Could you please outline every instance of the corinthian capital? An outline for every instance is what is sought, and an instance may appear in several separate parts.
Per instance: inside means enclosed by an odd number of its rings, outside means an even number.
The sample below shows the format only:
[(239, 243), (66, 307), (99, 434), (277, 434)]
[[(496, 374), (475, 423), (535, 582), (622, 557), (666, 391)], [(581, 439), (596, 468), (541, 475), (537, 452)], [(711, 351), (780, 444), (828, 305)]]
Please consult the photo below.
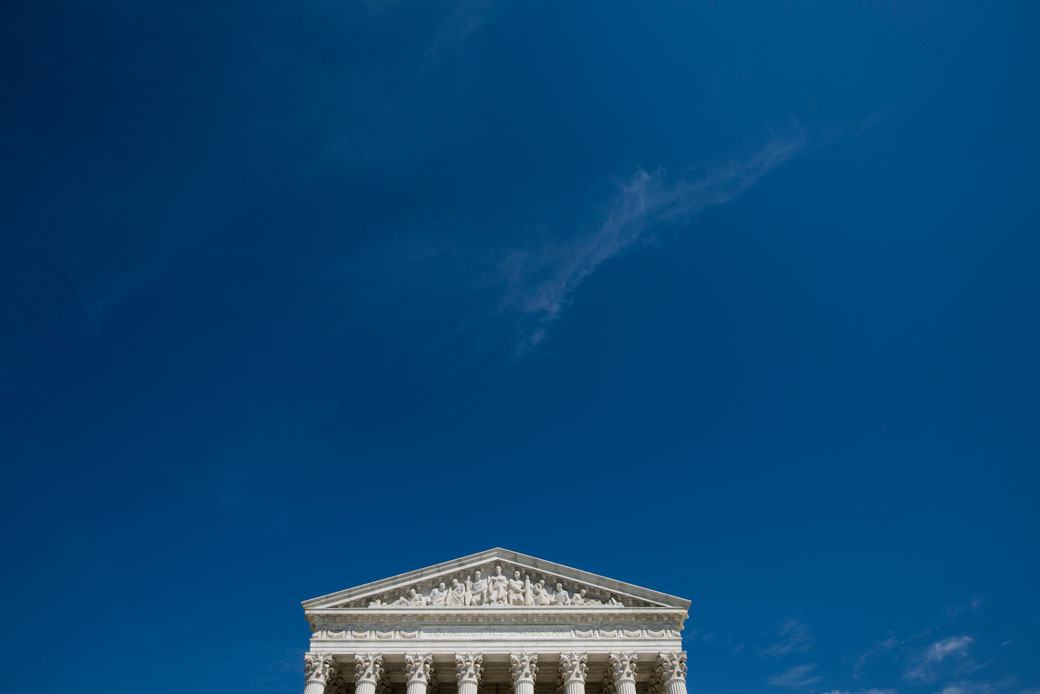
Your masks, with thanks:
[(655, 671), (655, 675), (659, 682), (663, 685), (672, 680), (685, 680), (687, 669), (687, 656), (685, 652), (680, 651), (678, 652), (665, 652), (659, 653)]
[(321, 682), (323, 685), (327, 683), (333, 664), (332, 654), (328, 653), (306, 653), (304, 656), (305, 661), (304, 666), (305, 679), (308, 681), (313, 680)]
[(483, 671), (481, 654), (465, 653), (461, 654), (456, 654), (456, 670), (458, 683), (467, 682), (479, 683)]
[(355, 655), (355, 677), (358, 684), (364, 683), (377, 684), (383, 679), (384, 669), (382, 655), (375, 653), (363, 653)]
[(409, 654), (405, 656), (406, 679), (408, 683), (417, 682), (428, 684), (433, 670), (433, 661), (432, 654), (428, 653), (420, 654)]
[(615, 684), (628, 680), (634, 682), (637, 669), (637, 654), (629, 652), (616, 652), (608, 654), (608, 672), (611, 680)]
[(571, 681), (575, 681), (585, 682), (587, 673), (587, 653), (561, 653), (560, 658), (560, 680), (562, 684)]
[(514, 686), (517, 682), (524, 681), (534, 682), (537, 671), (537, 654), (520, 653), (511, 655), (511, 665), (512, 679)]

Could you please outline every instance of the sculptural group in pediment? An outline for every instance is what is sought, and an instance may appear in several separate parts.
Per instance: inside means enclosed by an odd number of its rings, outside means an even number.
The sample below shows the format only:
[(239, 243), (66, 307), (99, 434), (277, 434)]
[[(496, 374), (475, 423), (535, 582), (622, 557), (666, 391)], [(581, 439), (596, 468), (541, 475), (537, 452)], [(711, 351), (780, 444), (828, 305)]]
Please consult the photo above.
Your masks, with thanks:
[(569, 592), (560, 581), (549, 587), (544, 578), (533, 581), (519, 570), (514, 570), (511, 577), (507, 576), (500, 565), (496, 565), (490, 575), (486, 577), (478, 570), (466, 576), (464, 580), (452, 577), (450, 586), (442, 581), (428, 591), (422, 592), (416, 587), (409, 588), (405, 594), (393, 600), (376, 599), (370, 602), (369, 607), (438, 607), (503, 606), (624, 606), (621, 602), (612, 595), (608, 595), (605, 600), (590, 597), (586, 588), (582, 587)]

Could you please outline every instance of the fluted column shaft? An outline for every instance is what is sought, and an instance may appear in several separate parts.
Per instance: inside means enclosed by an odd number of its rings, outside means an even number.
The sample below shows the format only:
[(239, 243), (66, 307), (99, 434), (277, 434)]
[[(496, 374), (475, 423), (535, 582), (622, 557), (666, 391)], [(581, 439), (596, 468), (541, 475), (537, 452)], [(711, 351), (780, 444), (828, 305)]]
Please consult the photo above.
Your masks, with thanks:
[(478, 654), (456, 654), (456, 670), (458, 686), (458, 694), (477, 694), (478, 686), (483, 673), (482, 662), (482, 655)]
[(333, 663), (331, 654), (323, 653), (306, 653), (305, 658), (305, 683), (304, 694), (323, 694), (328, 681)]
[(664, 686), (664, 694), (687, 694), (686, 680), (687, 664), (687, 656), (685, 652), (672, 652), (670, 653), (660, 653), (658, 658), (657, 675)]
[(562, 653), (560, 659), (560, 677), (563, 687), (563, 694), (584, 694), (587, 671), (587, 655), (583, 653)]
[(429, 682), (432, 675), (433, 667), (432, 654), (411, 654), (405, 656), (407, 690), (407, 694), (426, 694)]
[(608, 657), (608, 672), (612, 679), (617, 694), (636, 694), (636, 688), (635, 679), (637, 667), (637, 656), (633, 653), (610, 653)]
[(355, 662), (356, 694), (376, 694), (377, 688), (384, 674), (383, 662), (381, 654), (356, 654)]
[(511, 655), (511, 668), (514, 691), (514, 694), (534, 694), (534, 687), (535, 677), (537, 673), (537, 654), (532, 654), (522, 653), (518, 655)]

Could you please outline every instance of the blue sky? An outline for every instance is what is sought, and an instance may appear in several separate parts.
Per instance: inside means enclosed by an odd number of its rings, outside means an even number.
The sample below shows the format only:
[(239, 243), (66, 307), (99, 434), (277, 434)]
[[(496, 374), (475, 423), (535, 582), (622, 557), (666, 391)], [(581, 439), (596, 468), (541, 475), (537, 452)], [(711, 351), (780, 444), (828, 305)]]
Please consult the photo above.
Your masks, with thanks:
[(4, 690), (99, 692), (299, 692), (308, 631), (298, 601), (498, 545), (689, 598), (690, 691), (702, 694), (1036, 694), (1040, 691), (1038, 301), (1038, 4), (1023, 2), (663, 2), (659, 3), (159, 2), (7, 3), (0, 26), (4, 86), (0, 111), (0, 428)]

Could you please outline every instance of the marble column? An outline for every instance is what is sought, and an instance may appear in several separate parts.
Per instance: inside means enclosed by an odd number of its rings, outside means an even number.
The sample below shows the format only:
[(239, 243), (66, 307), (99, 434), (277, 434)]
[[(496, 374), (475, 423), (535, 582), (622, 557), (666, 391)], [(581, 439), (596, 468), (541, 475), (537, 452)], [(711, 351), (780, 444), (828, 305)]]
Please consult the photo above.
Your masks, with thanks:
[(655, 674), (658, 680), (663, 687), (663, 694), (687, 694), (686, 682), (687, 662), (686, 652), (663, 652), (659, 654)]
[(333, 663), (332, 655), (328, 653), (306, 653), (304, 657), (305, 686), (304, 694), (323, 694), (329, 679)]
[(587, 655), (583, 653), (561, 653), (560, 660), (560, 680), (562, 687), (562, 694), (584, 694), (587, 671)]
[(433, 659), (431, 653), (407, 654), (405, 658), (407, 694), (426, 694), (433, 671)]
[(635, 678), (637, 669), (637, 657), (635, 653), (622, 653), (609, 653), (608, 658), (608, 674), (616, 694), (636, 694)]
[(534, 694), (534, 687), (535, 677), (537, 673), (537, 654), (520, 653), (511, 655), (511, 669), (514, 694)]
[(482, 660), (482, 655), (469, 653), (463, 654), (456, 654), (456, 670), (458, 686), (458, 694), (477, 694), (478, 686), (482, 676), (483, 671)]
[(362, 653), (355, 655), (355, 664), (356, 694), (376, 694), (377, 689), (384, 677), (384, 671), (382, 655), (377, 653)]

